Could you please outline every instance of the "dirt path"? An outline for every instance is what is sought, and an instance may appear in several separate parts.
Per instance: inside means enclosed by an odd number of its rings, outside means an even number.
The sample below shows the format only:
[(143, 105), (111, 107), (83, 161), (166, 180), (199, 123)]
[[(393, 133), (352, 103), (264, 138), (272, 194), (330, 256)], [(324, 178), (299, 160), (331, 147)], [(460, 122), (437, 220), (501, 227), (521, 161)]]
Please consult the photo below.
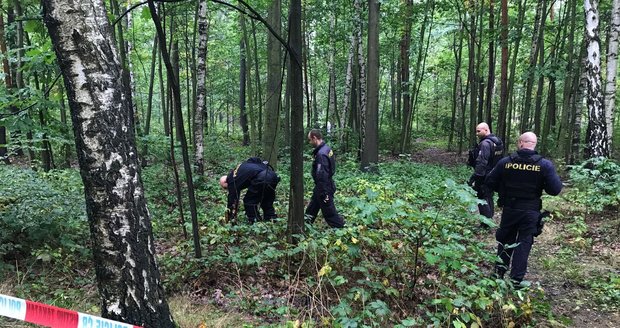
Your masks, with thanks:
[(530, 258), (528, 279), (539, 284), (544, 291), (544, 299), (549, 302), (555, 320), (544, 320), (549, 326), (562, 327), (620, 327), (620, 316), (618, 299), (605, 300), (606, 295), (620, 292), (611, 290), (614, 286), (610, 284), (608, 278), (611, 273), (620, 274), (620, 239), (610, 226), (618, 226), (617, 212), (615, 218), (604, 215), (593, 216), (585, 221), (587, 230), (582, 236), (575, 236), (575, 229), (570, 217), (554, 220), (545, 225), (545, 231), (536, 241)]

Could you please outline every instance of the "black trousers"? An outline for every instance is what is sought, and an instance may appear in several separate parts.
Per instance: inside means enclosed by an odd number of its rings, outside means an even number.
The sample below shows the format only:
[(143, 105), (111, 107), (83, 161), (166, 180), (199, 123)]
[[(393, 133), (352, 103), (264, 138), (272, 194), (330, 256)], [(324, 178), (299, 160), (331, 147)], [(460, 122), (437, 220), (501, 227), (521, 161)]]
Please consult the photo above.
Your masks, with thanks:
[(305, 211), (305, 214), (310, 217), (313, 223), (320, 209), (327, 224), (331, 227), (336, 228), (340, 228), (344, 227), (344, 220), (337, 212), (334, 202), (334, 193), (328, 193), (329, 199), (326, 203), (324, 200), (324, 196), (320, 195), (316, 192), (314, 192), (307, 207)]
[[(498, 242), (498, 247), (497, 254), (500, 260), (496, 265), (496, 271), (501, 277), (510, 266), (510, 277), (514, 280), (519, 281), (523, 280), (527, 270), (527, 265), (529, 256), (534, 240), (533, 234), (536, 230), (538, 219), (540, 212), (536, 210), (526, 210), (516, 209), (504, 206), (500, 226), (496, 232), (496, 239)], [(509, 264), (512, 258), (512, 265)]]
[(275, 198), (275, 190), (278, 182), (269, 184), (267, 183), (253, 184), (249, 187), (243, 199), (244, 206), (246, 215), (250, 221), (252, 223), (263, 220), (260, 215), (259, 211), (259, 207), (262, 209), (265, 221), (276, 219), (276, 214), (273, 205)]

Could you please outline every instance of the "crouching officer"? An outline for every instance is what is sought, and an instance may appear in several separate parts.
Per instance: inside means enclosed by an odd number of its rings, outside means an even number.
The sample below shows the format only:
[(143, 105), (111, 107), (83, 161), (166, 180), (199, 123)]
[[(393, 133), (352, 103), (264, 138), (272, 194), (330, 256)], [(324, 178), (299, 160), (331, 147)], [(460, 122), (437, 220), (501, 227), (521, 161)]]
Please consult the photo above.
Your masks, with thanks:
[[(510, 276), (515, 283), (520, 283), (526, 274), (528, 258), (538, 226), (542, 204), (541, 196), (543, 190), (550, 195), (558, 195), (562, 188), (562, 184), (552, 162), (542, 157), (534, 150), (538, 139), (533, 132), (526, 132), (518, 138), (518, 151), (500, 160), (485, 180), (485, 189), (498, 191), (499, 195), (498, 205), (504, 207), (499, 228), (496, 232), (496, 239), (498, 243), (498, 256), (501, 262), (496, 263), (495, 274), (502, 279), (512, 260)], [(508, 246), (518, 243), (516, 247)]]
[(243, 200), (245, 212), (250, 224), (263, 220), (260, 215), (258, 210), (259, 206), (262, 208), (265, 222), (276, 218), (276, 214), (273, 205), (275, 198), (275, 191), (280, 178), (274, 171), (272, 167), (266, 162), (257, 157), (252, 157), (240, 164), (226, 176), (222, 176), (219, 181), (221, 187), (228, 190), (227, 213), (227, 218), (232, 221), (236, 218), (239, 199), (241, 190), (248, 188)]

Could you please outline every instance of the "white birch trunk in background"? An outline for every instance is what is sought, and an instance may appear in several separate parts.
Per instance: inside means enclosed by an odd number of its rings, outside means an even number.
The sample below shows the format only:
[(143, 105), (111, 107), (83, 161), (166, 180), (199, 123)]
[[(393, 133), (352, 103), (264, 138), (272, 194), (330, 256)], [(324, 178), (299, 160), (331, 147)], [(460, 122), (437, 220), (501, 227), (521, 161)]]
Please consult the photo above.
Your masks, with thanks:
[(200, 175), (204, 175), (204, 127), (203, 120), (206, 109), (206, 68), (207, 50), (208, 32), (207, 9), (207, 0), (200, 0), (198, 11), (198, 36), (197, 63), (196, 108), (194, 118), (194, 128), (193, 128), (195, 147), (194, 162), (196, 174)]
[(607, 131), (608, 146), (611, 151), (612, 147), (614, 113), (615, 107), (616, 85), (617, 64), (619, 43), (620, 21), (620, 0), (613, 0), (612, 5), (609, 35), (609, 41), (607, 51), (606, 81), (604, 97), (605, 97), (605, 119)]

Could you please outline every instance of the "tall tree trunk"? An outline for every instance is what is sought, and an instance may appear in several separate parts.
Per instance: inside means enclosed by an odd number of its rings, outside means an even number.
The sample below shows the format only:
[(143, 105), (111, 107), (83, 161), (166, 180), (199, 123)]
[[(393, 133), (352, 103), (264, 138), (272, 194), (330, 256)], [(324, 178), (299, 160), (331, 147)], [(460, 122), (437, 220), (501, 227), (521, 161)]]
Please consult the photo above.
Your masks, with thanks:
[(468, 61), (468, 85), (471, 86), (470, 96), (469, 131), (470, 130), (468, 144), (475, 144), (475, 128), (478, 122), (476, 114), (477, 98), (478, 100), (477, 90), (476, 86), (478, 82), (475, 65), (476, 61), (476, 48), (475, 46), (477, 42), (476, 37), (477, 24), (473, 9), (469, 9), (469, 13), (470, 19), (468, 45), (469, 54)]
[(508, 0), (501, 0), (501, 36), (500, 40), (501, 45), (500, 92), (500, 102), (498, 111), (497, 128), (495, 131), (498, 136), (503, 140), (505, 140), (506, 134), (507, 116), (506, 116), (508, 100), (508, 63), (509, 59), (508, 40), (508, 31), (509, 27), (508, 14)]
[(588, 128), (588, 157), (609, 157), (609, 148), (603, 106), (603, 91), (601, 86), (600, 47), (600, 40), (598, 35), (599, 23), (598, 0), (584, 0), (585, 21), (586, 25), (587, 55), (586, 69), (587, 83), (587, 95), (586, 97), (589, 117)]
[[(328, 99), (327, 112), (325, 118), (325, 125), (327, 126), (329, 122), (333, 128), (335, 122), (339, 121), (339, 114), (337, 110), (336, 80), (335, 58), (336, 52), (336, 48), (334, 35), (330, 33), (330, 43), (328, 65), (329, 82), (328, 83)], [(336, 16), (335, 11), (330, 18), (330, 30), (335, 31), (336, 29)]]
[(207, 48), (209, 25), (207, 19), (207, 0), (200, 0), (198, 11), (198, 35), (197, 64), (197, 70), (195, 73), (197, 77), (196, 84), (196, 107), (194, 119), (194, 152), (194, 163), (196, 174), (200, 175), (204, 175), (204, 121), (206, 110), (206, 70)]
[(174, 111), (176, 127), (180, 131), (179, 135), (181, 136), (180, 141), (188, 194), (191, 215), (192, 219), (193, 237), (196, 258), (202, 257), (201, 252), (200, 240), (193, 181), (192, 176), (191, 164), (189, 158), (187, 143), (185, 137), (181, 107), (181, 99), (178, 75), (175, 75), (175, 71), (172, 66), (166, 47), (165, 48), (166, 41), (163, 29), (153, 1), (149, 0), (148, 2), (150, 13), (156, 29), (162, 51), (162, 58), (165, 64), (168, 78), (170, 82), (173, 93), (174, 105), (172, 109), (179, 109)]
[(617, 66), (620, 26), (620, 0), (613, 0), (612, 3), (611, 20), (609, 26), (609, 40), (607, 50), (606, 81), (604, 94), (605, 98), (605, 120), (607, 129), (608, 147), (611, 153), (612, 149), (614, 114), (615, 107), (616, 85)]
[(258, 136), (256, 123), (256, 114), (254, 98), (254, 94), (252, 76), (252, 62), (257, 60), (251, 54), (249, 50), (251, 47), (248, 36), (247, 25), (245, 21), (245, 17), (242, 16), (241, 30), (243, 41), (245, 45), (246, 83), (247, 105), (247, 111), (246, 111), (248, 119), (250, 142), (250, 152), (251, 156), (258, 156), (258, 148), (257, 150)]
[(508, 108), (506, 130), (504, 138), (504, 144), (509, 145), (511, 138), (510, 132), (511, 128), (510, 122), (512, 117), (511, 113), (517, 112), (514, 107), (515, 97), (513, 92), (515, 83), (516, 75), (517, 61), (523, 33), (522, 29), (527, 5), (527, 0), (520, 0), (518, 8), (517, 28), (516, 39), (513, 46), (514, 52), (508, 56), (512, 56), (510, 62), (508, 86)]
[[(248, 124), (248, 120), (246, 104), (246, 91), (247, 81), (246, 79), (247, 75), (246, 68), (247, 70), (246, 60), (247, 62), (246, 52), (247, 46), (242, 35), (239, 42), (240, 55), (239, 76), (239, 105), (240, 113), (239, 118), (240, 126), (242, 130), (243, 140), (242, 142), (243, 146), (247, 146), (250, 144), (250, 140)], [(245, 28), (245, 21), (244, 16), (240, 14), (239, 18), (242, 32)]]
[[(267, 96), (263, 122), (264, 126), (260, 128), (263, 130), (263, 157), (275, 168), (277, 168), (279, 147), (278, 143), (277, 132), (280, 125), (279, 121), (282, 95), (281, 97), (282, 70), (281, 49), (280, 44), (275, 36), (270, 33), (267, 37), (267, 79), (266, 94)], [(272, 0), (269, 10), (269, 23), (277, 34), (281, 32), (281, 20), (280, 16), (281, 8), (281, 0)], [(284, 122), (286, 126), (289, 122)], [(285, 135), (287, 130), (285, 128)]]
[(545, 55), (544, 38), (544, 34), (546, 22), (546, 0), (542, 0), (544, 13), (541, 19), (539, 31), (538, 42), (538, 61), (537, 65), (539, 73), (534, 75), (538, 75), (538, 81), (536, 93), (534, 112), (534, 119), (533, 121), (534, 133), (540, 137), (541, 123), (542, 101), (544, 89), (544, 81), (545, 75), (543, 71), (545, 65), (544, 60)]
[(290, 80), (291, 126), (291, 142), (290, 155), (291, 161), (288, 227), (287, 232), (289, 243), (295, 243), (295, 235), (303, 234), (304, 230), (304, 207), (303, 166), (303, 145), (305, 138), (303, 124), (303, 100), (302, 59), (302, 42), (301, 19), (302, 5), (300, 0), (291, 0), (289, 7), (289, 44), (291, 61), (289, 74)]
[(546, 14), (546, 0), (538, 1), (534, 24), (534, 32), (532, 38), (529, 61), (529, 65), (527, 71), (526, 84), (524, 97), (524, 105), (521, 118), (521, 124), (520, 128), (522, 132), (526, 131), (531, 129), (530, 122), (531, 102), (531, 98), (535, 74), (535, 69), (538, 58), (540, 29), (543, 24), (541, 22)]
[[(150, 129), (153, 107), (153, 97), (155, 81), (155, 68), (157, 59), (158, 49), (158, 39), (156, 36), (153, 41), (153, 47), (151, 57), (151, 64), (150, 71), (149, 84), (147, 98), (147, 106), (145, 116), (144, 130), (143, 131), (144, 136), (148, 136), (150, 133)], [(142, 166), (147, 166), (148, 143), (145, 139), (142, 150), (141, 162)]]
[[(5, 85), (8, 91), (12, 88), (12, 81), (10, 68), (8, 58), (9, 58), (6, 45), (3, 13), (4, 12), (0, 11), (0, 51), (3, 56), (2, 60)], [(7, 131), (5, 126), (0, 126), (0, 160), (4, 161), (6, 164), (10, 164), (8, 153), (7, 142)], [(2, 5), (2, 0), (0, 0), (0, 8)]]
[(411, 94), (410, 81), (410, 56), (411, 34), (413, 17), (413, 0), (405, 0), (405, 7), (403, 13), (403, 20), (405, 24), (400, 42), (400, 61), (401, 65), (400, 70), (400, 81), (402, 100), (402, 114), (401, 129), (400, 152), (403, 153), (407, 151), (411, 116), (411, 105), (410, 98)]
[[(256, 89), (257, 109), (258, 107), (257, 116), (257, 122), (258, 126), (257, 137), (256, 142), (262, 142), (263, 120), (263, 111), (262, 92), (262, 88), (260, 74), (259, 65), (258, 46), (256, 34), (256, 27), (255, 22), (253, 19), (252, 22), (253, 52), (253, 58), (255, 78)], [(275, 170), (277, 168), (272, 165)]]
[(354, 76), (353, 78), (354, 72), (355, 53), (357, 49), (357, 40), (355, 32), (350, 36), (350, 47), (349, 47), (347, 64), (344, 89), (342, 110), (340, 116), (339, 129), (340, 127), (340, 144), (343, 144), (347, 134), (345, 131), (347, 117), (349, 117), (352, 105), (353, 105), (354, 101), (352, 96), (354, 83), (353, 84)]
[(379, 109), (379, 15), (380, 5), (379, 0), (368, 0), (368, 40), (367, 44), (368, 72), (367, 76), (368, 80), (367, 85), (368, 89), (367, 98), (368, 96), (365, 128), (361, 160), (361, 167), (362, 171), (378, 172), (378, 141), (379, 119), (378, 115)]
[(570, 145), (572, 126), (570, 125), (571, 119), (571, 101), (576, 95), (575, 91), (576, 87), (574, 82), (579, 80), (575, 77), (580, 75), (581, 65), (575, 65), (574, 37), (576, 28), (576, 14), (577, 0), (570, 0), (567, 4), (568, 11), (567, 18), (570, 23), (567, 39), (568, 42), (566, 51), (567, 55), (565, 70), (565, 76), (563, 85), (562, 110), (561, 121), (557, 133), (557, 140), (560, 140), (559, 147), (560, 151), (564, 156), (566, 162), (568, 162), (571, 147)]
[(457, 115), (461, 112), (456, 110), (460, 108), (461, 97), (460, 99), (460, 86), (462, 62), (462, 50), (463, 36), (462, 38), (463, 25), (461, 24), (459, 29), (454, 34), (452, 49), (453, 50), (455, 65), (454, 80), (452, 93), (451, 119), (448, 146), (449, 151), (453, 149), (454, 132), (456, 131)]
[(489, 33), (491, 36), (489, 39), (488, 62), (488, 74), (486, 87), (485, 108), (485, 120), (491, 127), (492, 123), (492, 104), (493, 94), (495, 83), (495, 62), (496, 58), (495, 51), (495, 29), (494, 22), (495, 24), (494, 7), (494, 0), (489, 0)]
[(355, 20), (359, 26), (356, 30), (358, 42), (357, 40), (358, 47), (357, 51), (358, 57), (359, 89), (358, 98), (358, 111), (356, 113), (357, 130), (359, 138), (358, 139), (358, 158), (361, 158), (362, 146), (364, 142), (364, 134), (366, 121), (367, 101), (366, 58), (365, 59), (362, 35), (363, 10), (361, 0), (354, 0), (354, 6), (357, 19)]
[(155, 260), (155, 249), (149, 216), (140, 175), (131, 112), (123, 98), (122, 69), (118, 60), (116, 47), (111, 42), (111, 28), (107, 20), (105, 7), (102, 1), (76, 2), (45, 0), (43, 4), (44, 19), (49, 31), (68, 92), (81, 176), (83, 180), (93, 248), (94, 261), (104, 317), (146, 327), (175, 327), (160, 281), (160, 276)]
[[(421, 88), (423, 77), (425, 73), (427, 55), (430, 44), (431, 36), (433, 29), (435, 2), (435, 0), (426, 1), (425, 15), (421, 26), (419, 47), (417, 54), (416, 68), (413, 80), (413, 85), (411, 101), (411, 115), (408, 121), (409, 126), (408, 130), (410, 135), (414, 117), (416, 121), (416, 131), (419, 126), (419, 115), (416, 115), (418, 98)], [(428, 37), (425, 42), (426, 29), (428, 28)], [(407, 143), (409, 142), (410, 136), (407, 139)]]

